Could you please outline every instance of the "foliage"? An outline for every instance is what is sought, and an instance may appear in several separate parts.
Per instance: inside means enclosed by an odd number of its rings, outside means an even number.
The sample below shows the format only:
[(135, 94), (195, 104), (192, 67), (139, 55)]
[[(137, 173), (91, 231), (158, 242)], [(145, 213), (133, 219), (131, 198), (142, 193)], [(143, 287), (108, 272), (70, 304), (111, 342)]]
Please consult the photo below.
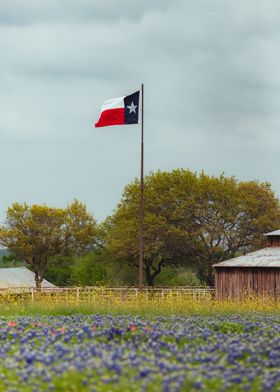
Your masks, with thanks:
[(225, 320), (227, 321), (223, 321), (217, 326), (211, 328), (218, 331), (225, 334), (230, 333), (241, 333), (245, 332), (242, 324), (237, 322), (229, 321)]
[[(268, 183), (261, 183), (256, 181), (246, 182), (238, 182), (235, 177), (227, 177), (223, 175), (216, 177), (208, 176), (204, 173), (196, 174), (187, 170), (179, 169), (171, 172), (155, 172), (145, 177), (144, 197), (145, 201), (144, 234), (144, 266), (147, 284), (153, 286), (156, 276), (160, 274), (163, 267), (170, 266), (190, 266), (196, 269), (200, 280), (212, 285), (213, 281), (212, 264), (234, 256), (236, 252), (261, 245), (259, 239), (264, 232), (280, 227), (280, 205)], [(135, 266), (138, 266), (139, 248), (139, 181), (136, 180), (125, 188), (121, 201), (113, 215), (107, 219), (103, 226), (107, 235), (106, 244), (112, 255), (119, 260)]]
[[(146, 176), (144, 193), (145, 203), (144, 232), (144, 269), (147, 285), (167, 285), (204, 284), (213, 285), (213, 264), (264, 245), (262, 234), (280, 227), (280, 210), (279, 203), (271, 189), (269, 184), (256, 181), (238, 182), (235, 177), (227, 177), (223, 175), (217, 177), (209, 176), (204, 173), (196, 174), (182, 168), (171, 172), (155, 172)], [(6, 246), (13, 252), (15, 259), (8, 256), (2, 257), (2, 266), (17, 266), (19, 261), (30, 266), (35, 271), (36, 286), (40, 286), (44, 276), (57, 285), (88, 285), (101, 283), (107, 285), (136, 285), (138, 277), (139, 241), (139, 182), (136, 180), (125, 188), (122, 198), (115, 212), (99, 227), (84, 205), (76, 200), (65, 209), (36, 205), (31, 206), (16, 203), (8, 209), (6, 225), (0, 227), (0, 244)], [(197, 276), (196, 280), (192, 273), (186, 271), (194, 271)]]
[(71, 279), (70, 275), (71, 271), (71, 266), (73, 262), (72, 257), (70, 256), (59, 256), (59, 255), (49, 259), (48, 263), (48, 267), (45, 274), (45, 279), (52, 283), (56, 286), (62, 287), (63, 286), (71, 286)]
[[(138, 272), (135, 267), (128, 264), (123, 263), (119, 260), (115, 260), (105, 252), (96, 251), (88, 253), (83, 256), (69, 257), (61, 256), (50, 259), (46, 273), (45, 278), (57, 286), (89, 286), (102, 285), (115, 287), (126, 286), (132, 286), (135, 284), (136, 276)], [(164, 267), (161, 274), (156, 277), (155, 282), (155, 286), (199, 286), (201, 283), (196, 276), (194, 272), (188, 269), (182, 268)]]
[(133, 284), (135, 279), (135, 270), (128, 266), (124, 269), (116, 260), (116, 262), (104, 259), (103, 255), (100, 255), (100, 251), (94, 250), (82, 256), (59, 256), (51, 258), (48, 264), (48, 269), (46, 272), (45, 278), (57, 286), (93, 286), (97, 285), (128, 286)]
[(96, 254), (90, 253), (83, 256), (74, 258), (72, 265), (70, 267), (70, 285), (93, 286), (97, 286), (102, 284), (106, 281), (107, 273), (105, 267), (100, 263), (96, 259)]
[[(183, 190), (191, 196), (193, 185), (195, 181), (195, 175), (187, 171), (183, 177), (180, 170), (172, 173), (164, 173), (158, 172), (145, 177), (145, 182), (144, 197), (145, 201), (144, 234), (144, 267), (147, 285), (152, 285), (156, 276), (161, 273), (161, 268), (169, 265), (178, 266), (189, 262), (192, 254), (188, 234), (185, 229), (176, 224), (177, 218), (174, 214), (174, 208), (178, 201), (178, 196)], [(113, 254), (118, 256), (120, 260), (137, 266), (139, 254), (139, 183), (137, 179), (125, 188), (122, 199), (115, 213), (106, 221), (104, 226), (107, 233), (107, 245)]]
[(49, 259), (54, 256), (61, 255), (81, 254), (95, 246), (97, 234), (96, 223), (94, 219), (86, 210), (86, 206), (76, 200), (65, 209), (57, 208), (53, 208), (43, 205), (14, 204), (8, 209), (6, 225), (0, 228), (0, 244), (5, 246), (11, 250), (15, 255), (18, 258), (31, 266), (35, 273), (35, 279), (37, 287), (40, 287), (47, 269)]
[(198, 239), (200, 246), (195, 250), (199, 277), (209, 284), (213, 286), (213, 277), (212, 264), (224, 260), (234, 257), (238, 251), (244, 251), (264, 246), (264, 240), (263, 233), (280, 227), (280, 204), (271, 189), (270, 184), (256, 181), (244, 182), (238, 182), (234, 176), (228, 178), (223, 175), (217, 178), (208, 176), (202, 173), (198, 178), (194, 204), (191, 215), (191, 227), (188, 229), (192, 231), (193, 240)]
[(155, 286), (171, 286), (169, 287), (176, 286), (201, 286), (202, 284), (197, 277), (194, 272), (189, 269), (184, 268), (180, 267), (181, 268), (176, 268), (169, 266), (163, 268), (161, 272), (155, 279)]
[(138, 276), (138, 272), (135, 267), (125, 263), (113, 257), (112, 258), (104, 262), (103, 265), (106, 270), (106, 277), (103, 282), (108, 286), (116, 287), (125, 286), (134, 286), (136, 280)]
[(10, 253), (3, 256), (2, 257), (0, 260), (0, 268), (18, 267), (25, 266), (26, 266), (26, 264), (20, 260), (13, 254)]

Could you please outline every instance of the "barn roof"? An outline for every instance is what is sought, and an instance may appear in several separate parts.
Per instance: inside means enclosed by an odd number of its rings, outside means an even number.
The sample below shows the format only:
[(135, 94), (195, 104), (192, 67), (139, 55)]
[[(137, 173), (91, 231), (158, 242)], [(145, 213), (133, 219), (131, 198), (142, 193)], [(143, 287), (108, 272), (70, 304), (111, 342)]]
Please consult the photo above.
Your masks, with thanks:
[[(15, 268), (0, 268), (0, 288), (13, 288), (18, 287), (22, 288), (29, 287), (36, 287), (35, 280), (35, 274), (31, 271), (24, 267), (17, 267)], [(42, 287), (55, 287), (54, 285), (46, 280), (43, 280)]]
[(280, 236), (280, 229), (267, 233), (263, 234), (266, 236)]
[(233, 258), (213, 265), (213, 267), (273, 267), (280, 268), (280, 247), (269, 247), (253, 252), (249, 253), (245, 255)]

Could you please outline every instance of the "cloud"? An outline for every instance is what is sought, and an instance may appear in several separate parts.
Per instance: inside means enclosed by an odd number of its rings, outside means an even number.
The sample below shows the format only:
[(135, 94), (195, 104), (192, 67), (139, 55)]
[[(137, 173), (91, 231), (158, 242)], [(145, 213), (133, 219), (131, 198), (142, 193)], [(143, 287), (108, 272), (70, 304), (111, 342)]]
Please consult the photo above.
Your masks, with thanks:
[(110, 213), (120, 198), (123, 186), (139, 174), (139, 127), (119, 127), (96, 130), (91, 126), (98, 117), (101, 104), (106, 99), (131, 93), (145, 83), (146, 171), (187, 167), (197, 171), (204, 169), (211, 174), (235, 174), (241, 179), (254, 179), (269, 180), (279, 195), (278, 170), (279, 160), (276, 148), (279, 142), (279, 61), (278, 45), (280, 30), (278, 23), (280, 4), (273, 0), (239, 0), (235, 2), (195, 0), (155, 1), (113, 0), (101, 2), (93, 1), (16, 0), (12, 2), (2, 0), (0, 8), (0, 165), (8, 169), (3, 171), (2, 210), (14, 201), (43, 202), (62, 205), (77, 197), (85, 201), (100, 220)]
[(60, 0), (59, 2), (55, 0), (43, 0), (38, 2), (37, 0), (13, 0), (12, 4), (9, 0), (2, 0), (1, 4), (0, 23), (6, 25), (31, 25), (41, 23), (76, 23), (78, 24), (104, 21), (111, 22), (129, 19), (135, 21), (139, 20), (145, 14), (154, 10), (166, 10), (169, 6), (170, 2), (166, 0), (161, 0), (160, 2), (147, 0), (138, 1), (124, 0), (117, 2), (114, 0), (95, 1), (89, 0)]

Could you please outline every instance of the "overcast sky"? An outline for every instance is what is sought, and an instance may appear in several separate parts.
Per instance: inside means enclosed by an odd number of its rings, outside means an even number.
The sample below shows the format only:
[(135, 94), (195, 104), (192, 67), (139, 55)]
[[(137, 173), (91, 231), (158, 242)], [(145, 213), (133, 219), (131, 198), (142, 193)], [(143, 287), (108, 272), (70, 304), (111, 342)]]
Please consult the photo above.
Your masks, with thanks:
[(93, 128), (104, 100), (132, 93), (140, 88), (141, 81), (145, 86), (145, 173), (158, 169), (169, 170), (180, 167), (215, 175), (223, 172), (227, 175), (236, 175), (238, 179), (269, 181), (278, 196), (280, 195), (280, 23), (280, 0), (136, 0), (0, 0), (0, 157), (1, 171), (0, 220), (4, 221), (6, 208), (14, 202), (41, 203), (62, 207), (76, 198), (86, 203), (90, 212), (100, 221), (112, 212), (120, 199), (124, 186), (138, 176), (140, 171), (140, 126), (135, 125), (100, 128)]

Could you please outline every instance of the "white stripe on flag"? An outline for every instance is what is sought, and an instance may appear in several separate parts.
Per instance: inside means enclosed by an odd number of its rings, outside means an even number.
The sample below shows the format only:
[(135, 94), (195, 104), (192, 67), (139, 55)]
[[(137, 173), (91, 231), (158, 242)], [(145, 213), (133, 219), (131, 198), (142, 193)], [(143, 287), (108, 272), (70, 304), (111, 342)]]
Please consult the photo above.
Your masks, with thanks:
[(124, 98), (126, 97), (120, 97), (111, 99), (105, 101), (102, 106), (101, 111), (102, 112), (106, 110), (121, 108), (124, 108)]

